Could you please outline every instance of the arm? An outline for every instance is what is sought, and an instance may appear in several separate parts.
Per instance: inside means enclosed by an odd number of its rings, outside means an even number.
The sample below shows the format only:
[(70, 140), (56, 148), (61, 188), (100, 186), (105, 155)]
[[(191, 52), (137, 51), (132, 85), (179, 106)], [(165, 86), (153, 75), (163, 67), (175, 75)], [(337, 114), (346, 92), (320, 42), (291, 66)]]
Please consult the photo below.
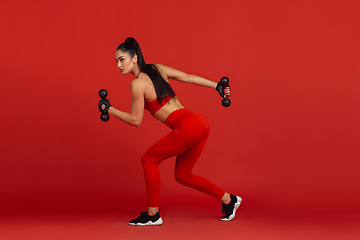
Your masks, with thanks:
[(108, 113), (116, 117), (124, 122), (133, 126), (138, 127), (140, 126), (143, 118), (144, 108), (144, 98), (145, 86), (139, 82), (135, 81), (131, 81), (131, 90), (132, 98), (131, 109), (130, 113), (121, 111), (111, 106), (108, 110)]
[(183, 72), (164, 65), (158, 64), (156, 64), (156, 66), (160, 71), (161, 73), (165, 74), (166, 77), (174, 80), (183, 82), (193, 84), (200, 86), (208, 87), (214, 89), (216, 89), (217, 83), (201, 77)]

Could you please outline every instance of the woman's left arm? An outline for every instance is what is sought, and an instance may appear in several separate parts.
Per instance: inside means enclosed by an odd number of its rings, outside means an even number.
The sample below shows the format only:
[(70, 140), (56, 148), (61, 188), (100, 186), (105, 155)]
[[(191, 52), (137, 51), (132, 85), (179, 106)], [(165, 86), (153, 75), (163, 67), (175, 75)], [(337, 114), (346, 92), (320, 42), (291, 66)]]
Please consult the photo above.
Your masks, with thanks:
[(144, 97), (145, 87), (143, 83), (136, 81), (138, 80), (135, 80), (131, 82), (131, 92), (132, 98), (131, 109), (130, 113), (121, 111), (117, 109), (112, 106), (108, 109), (108, 113), (116, 117), (124, 122), (133, 126), (138, 127), (140, 126), (143, 118), (144, 110)]
[[(156, 66), (160, 71), (164, 73), (166, 77), (175, 80), (195, 85), (207, 87), (212, 89), (217, 90), (218, 83), (193, 74), (188, 74), (179, 70), (160, 64), (156, 64)], [(224, 94), (225, 92), (226, 96), (230, 96), (231, 92), (229, 87), (228, 87), (224, 89)]]
[(216, 89), (217, 83), (199, 76), (191, 74), (186, 73), (176, 69), (160, 64), (155, 64), (158, 69), (165, 74), (166, 77), (174, 80), (183, 82), (200, 86), (208, 87), (214, 89)]

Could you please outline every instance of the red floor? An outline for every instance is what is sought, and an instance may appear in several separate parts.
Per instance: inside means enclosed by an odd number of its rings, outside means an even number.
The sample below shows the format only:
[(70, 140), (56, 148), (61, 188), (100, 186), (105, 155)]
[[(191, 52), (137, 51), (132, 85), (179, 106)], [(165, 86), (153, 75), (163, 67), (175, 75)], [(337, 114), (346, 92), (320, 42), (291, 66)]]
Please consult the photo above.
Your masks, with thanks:
[(253, 214), (245, 209), (240, 207), (236, 218), (231, 222), (223, 222), (219, 220), (220, 210), (211, 209), (207, 207), (182, 206), (177, 209), (167, 207), (162, 210), (163, 225), (155, 227), (140, 227), (128, 226), (127, 221), (138, 214), (132, 210), (118, 210), (112, 213), (96, 213), (91, 214), (86, 213), (54, 214), (47, 213), (7, 215), (0, 218), (0, 240), (7, 240), (83, 240), (151, 239), (241, 239), (282, 240), (327, 239), (356, 240), (360, 239), (359, 221), (343, 216), (322, 217), (317, 216), (297, 218), (296, 216), (264, 216), (260, 213)]

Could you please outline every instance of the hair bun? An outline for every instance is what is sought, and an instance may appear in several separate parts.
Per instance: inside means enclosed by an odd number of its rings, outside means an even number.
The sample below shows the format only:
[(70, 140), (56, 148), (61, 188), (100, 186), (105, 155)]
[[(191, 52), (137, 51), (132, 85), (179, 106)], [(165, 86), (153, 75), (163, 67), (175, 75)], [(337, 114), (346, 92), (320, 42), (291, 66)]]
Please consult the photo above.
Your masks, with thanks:
[(132, 37), (128, 37), (127, 39), (126, 37), (125, 43), (131, 43), (135, 45), (136, 45), (136, 40)]

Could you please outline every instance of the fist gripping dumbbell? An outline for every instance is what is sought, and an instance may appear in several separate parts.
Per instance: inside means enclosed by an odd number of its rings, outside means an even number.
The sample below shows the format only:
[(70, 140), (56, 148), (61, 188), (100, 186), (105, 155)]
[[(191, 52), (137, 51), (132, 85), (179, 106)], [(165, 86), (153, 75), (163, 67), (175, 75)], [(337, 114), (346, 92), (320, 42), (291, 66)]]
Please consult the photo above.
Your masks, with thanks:
[[(111, 105), (108, 99), (106, 99), (106, 98), (108, 94), (107, 90), (103, 89), (102, 88), (99, 92), (99, 95), (101, 99), (98, 106), (99, 107), (99, 111), (103, 114), (100, 115), (100, 119), (105, 122), (109, 120), (108, 110)], [(102, 106), (105, 105), (105, 107), (103, 110)]]
[(220, 96), (224, 98), (222, 101), (222, 105), (225, 107), (229, 107), (231, 104), (231, 102), (227, 95), (225, 95), (224, 91), (228, 86), (230, 89), (229, 83), (229, 79), (226, 77), (222, 77), (220, 81), (218, 83), (216, 89), (219, 92)]

